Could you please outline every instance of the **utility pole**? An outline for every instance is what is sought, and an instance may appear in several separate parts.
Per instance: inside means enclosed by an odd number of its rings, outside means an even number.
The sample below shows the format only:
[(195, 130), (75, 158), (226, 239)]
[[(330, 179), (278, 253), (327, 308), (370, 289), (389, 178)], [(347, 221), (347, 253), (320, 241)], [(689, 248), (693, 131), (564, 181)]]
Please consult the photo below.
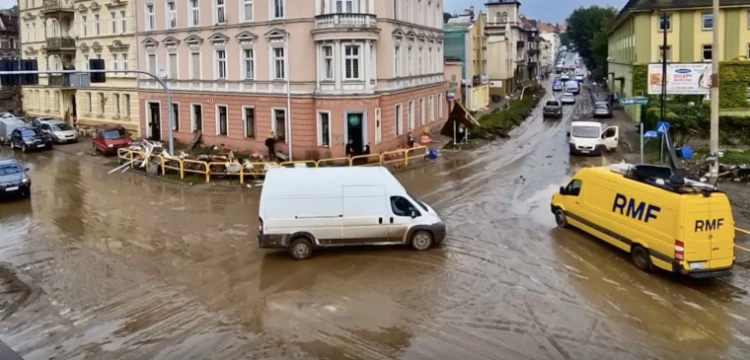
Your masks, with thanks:
[(719, 47), (719, 4), (720, 0), (713, 0), (713, 28), (712, 32), (713, 36), (712, 45), (712, 60), (710, 100), (710, 156), (715, 157), (710, 169), (710, 177), (712, 184), (718, 180), (718, 168), (719, 164), (718, 160), (719, 144), (719, 54), (721, 53)]
[[(662, 74), (661, 81), (662, 79), (661, 104), (661, 116), (660, 121), (666, 121), (666, 109), (665, 102), (667, 94), (667, 76), (668, 78), (667, 69), (667, 30), (668, 32), (667, 25), (668, 14), (665, 10), (661, 15), (660, 25), (662, 29), (663, 36), (661, 53), (662, 59)], [(660, 138), (661, 138), (660, 155), (659, 159), (660, 163), (663, 163), (663, 158), (665, 135), (661, 133)], [(671, 20), (670, 22), (670, 28), (671, 26)]]

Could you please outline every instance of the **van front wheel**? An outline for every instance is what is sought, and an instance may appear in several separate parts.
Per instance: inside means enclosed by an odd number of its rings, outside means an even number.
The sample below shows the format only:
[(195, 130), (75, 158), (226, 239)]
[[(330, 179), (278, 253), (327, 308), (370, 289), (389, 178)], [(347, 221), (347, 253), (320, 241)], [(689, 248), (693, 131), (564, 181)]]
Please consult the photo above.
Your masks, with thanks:
[(650, 256), (647, 250), (643, 247), (639, 245), (634, 245), (631, 251), (631, 259), (635, 266), (642, 270), (647, 272), (651, 271), (652, 267)]
[(558, 208), (554, 211), (555, 220), (557, 224), (557, 226), (563, 228), (567, 228), (568, 226), (567, 218), (565, 213), (562, 209)]
[(414, 249), (419, 251), (423, 251), (428, 249), (432, 246), (433, 238), (431, 234), (428, 231), (420, 230), (415, 232), (412, 236), (411, 240), (411, 244)]
[(291, 256), (296, 260), (301, 260), (308, 259), (312, 254), (312, 243), (308, 239), (304, 238), (295, 238), (291, 243), (288, 249)]

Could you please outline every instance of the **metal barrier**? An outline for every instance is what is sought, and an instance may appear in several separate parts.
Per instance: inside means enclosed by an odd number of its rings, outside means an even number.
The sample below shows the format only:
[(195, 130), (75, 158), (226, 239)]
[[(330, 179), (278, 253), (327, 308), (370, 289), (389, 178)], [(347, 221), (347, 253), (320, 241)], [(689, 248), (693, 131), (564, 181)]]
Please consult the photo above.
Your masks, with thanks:
[(253, 163), (247, 162), (243, 164), (246, 168), (249, 164), (250, 168), (249, 169), (245, 168), (245, 174), (257, 177), (264, 176), (268, 170), (279, 167), (279, 163), (267, 162), (257, 162)]
[(162, 176), (166, 175), (166, 170), (172, 170), (177, 171), (181, 175), (183, 171), (183, 164), (182, 159), (176, 158), (169, 158), (162, 156), (158, 156), (161, 158), (161, 162)]
[(318, 160), (317, 163), (317, 167), (337, 166), (335, 163), (339, 163), (342, 165), (337, 165), (340, 166), (349, 166), (350, 164), (350, 158), (348, 157), (340, 157), (338, 158), (334, 158)]
[(349, 166), (382, 166), (382, 158), (380, 154), (367, 154), (365, 155), (359, 155), (351, 157), (349, 162)]
[(412, 159), (420, 158), (424, 158), (428, 155), (429, 149), (428, 147), (424, 146), (417, 146), (419, 147), (415, 147), (407, 149), (406, 149), (404, 157), (404, 166), (408, 165), (409, 160)]
[(407, 153), (405, 148), (397, 150), (385, 152), (380, 155), (380, 164), (383, 166), (399, 163), (406, 163), (406, 155)]
[(184, 179), (185, 173), (191, 173), (204, 175), (207, 183), (210, 182), (210, 175), (208, 163), (204, 161), (193, 160), (189, 159), (182, 159), (183, 167), (183, 171), (180, 173), (181, 179)]
[(302, 167), (318, 167), (318, 162), (311, 160), (304, 160), (300, 161), (291, 161), (283, 162), (278, 165), (281, 167), (293, 168)]

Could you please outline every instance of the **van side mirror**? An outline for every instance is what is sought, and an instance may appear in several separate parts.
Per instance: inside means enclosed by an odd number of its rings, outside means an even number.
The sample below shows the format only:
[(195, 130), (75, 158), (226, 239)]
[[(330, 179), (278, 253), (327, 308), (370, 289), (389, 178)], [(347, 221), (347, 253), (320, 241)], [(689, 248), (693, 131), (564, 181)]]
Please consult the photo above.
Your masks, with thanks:
[(559, 190), (559, 194), (564, 195), (565, 195), (565, 188), (564, 186), (560, 186)]
[(416, 218), (417, 216), (417, 215), (416, 211), (412, 210), (410, 214), (411, 218)]
[(567, 137), (570, 137), (571, 136), (571, 132), (569, 130), (566, 134)]

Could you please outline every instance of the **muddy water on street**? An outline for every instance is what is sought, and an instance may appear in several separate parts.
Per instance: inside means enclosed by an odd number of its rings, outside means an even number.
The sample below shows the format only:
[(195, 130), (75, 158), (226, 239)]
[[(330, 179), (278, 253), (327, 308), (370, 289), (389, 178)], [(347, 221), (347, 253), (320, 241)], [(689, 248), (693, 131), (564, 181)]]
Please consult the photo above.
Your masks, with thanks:
[(294, 262), (283, 254), (258, 250), (256, 240), (258, 190), (187, 187), (155, 181), (134, 173), (107, 175), (108, 168), (84, 156), (73, 156), (56, 151), (16, 156), (29, 163), (34, 183), (31, 202), (0, 203), (0, 338), (28, 359), (236, 359), (394, 359), (563, 359), (750, 358), (750, 337), (747, 262), (741, 263), (732, 277), (719, 281), (693, 282), (638, 272), (622, 255), (580, 233), (556, 228), (548, 207), (551, 194), (579, 168), (616, 162), (620, 157), (569, 159), (565, 134), (571, 118), (591, 111), (583, 96), (576, 107), (566, 107), (564, 120), (543, 121), (539, 109), (505, 142), (397, 175), (408, 189), (436, 207), (448, 225), (449, 235), (442, 247), (421, 253), (399, 248), (322, 251), (310, 261)]

